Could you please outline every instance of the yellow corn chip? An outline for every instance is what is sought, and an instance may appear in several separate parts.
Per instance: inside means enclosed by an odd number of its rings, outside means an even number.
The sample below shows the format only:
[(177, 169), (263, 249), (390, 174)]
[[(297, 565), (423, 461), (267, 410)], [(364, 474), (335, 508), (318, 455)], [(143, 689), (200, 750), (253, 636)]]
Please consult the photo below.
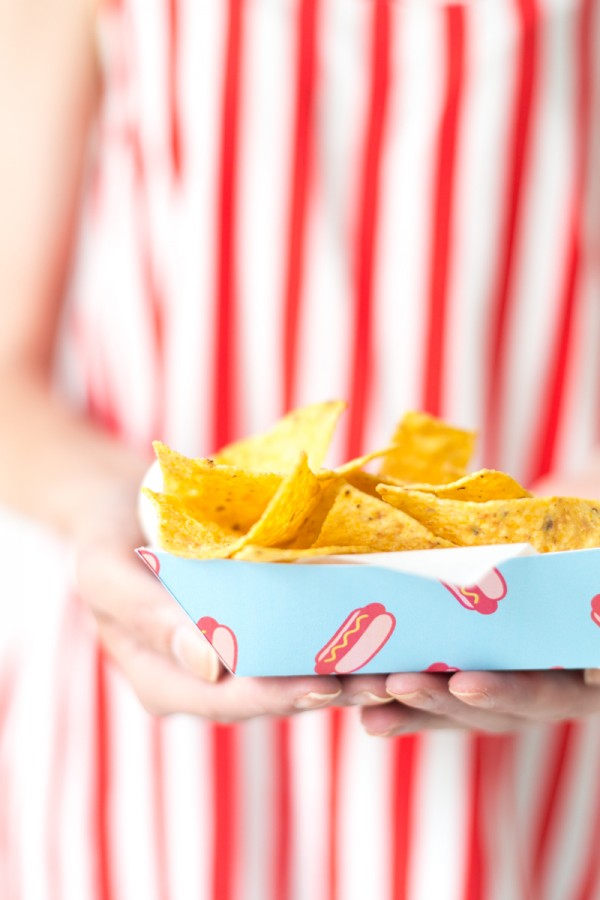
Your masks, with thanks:
[(239, 535), (212, 522), (197, 520), (186, 511), (185, 502), (173, 495), (159, 494), (144, 487), (143, 493), (150, 498), (156, 506), (158, 514), (158, 542), (163, 549), (175, 555), (190, 558), (223, 558), (229, 556), (234, 547), (239, 543)]
[(410, 484), (410, 489), (432, 494), (439, 498), (477, 502), (499, 499), (507, 500), (531, 497), (533, 495), (506, 473), (494, 470), (483, 469), (467, 475), (456, 481), (443, 485), (421, 484)]
[(378, 491), (386, 501), (419, 521), (434, 533), (449, 541), (462, 546), (527, 542), (540, 552), (549, 552), (600, 547), (600, 503), (574, 498), (525, 498), (510, 500), (494, 500), (483, 502), (472, 502), (443, 499), (422, 492), (382, 485)]
[(392, 443), (396, 445), (396, 449), (385, 457), (380, 470), (382, 475), (389, 475), (404, 481), (418, 482), (432, 484), (441, 484), (456, 480), (464, 475), (474, 449), (475, 433), (450, 426), (438, 419), (423, 413), (409, 412), (402, 419), (392, 439)]
[(327, 516), (331, 509), (339, 491), (345, 483), (340, 477), (334, 477), (325, 483), (323, 479), (319, 477), (320, 489), (320, 495), (314, 507), (303, 521), (293, 541), (288, 544), (288, 549), (309, 549), (317, 539)]
[(338, 401), (331, 401), (311, 405), (291, 412), (275, 424), (268, 432), (235, 442), (222, 449), (215, 457), (216, 462), (255, 471), (277, 473), (288, 473), (295, 468), (300, 452), (306, 452), (310, 468), (315, 472), (323, 465), (338, 419), (346, 407), (345, 403)]
[(302, 524), (312, 511), (319, 499), (322, 487), (308, 465), (306, 454), (302, 453), (293, 471), (284, 477), (278, 489), (259, 520), (254, 524), (242, 540), (241, 546), (252, 544), (265, 547), (282, 546), (293, 540)]
[(235, 467), (219, 465), (208, 459), (190, 459), (177, 453), (159, 442), (155, 442), (154, 447), (163, 473), (164, 493), (176, 495), (181, 499), (185, 498), (185, 512), (201, 521), (208, 520), (239, 533), (246, 533), (261, 516), (281, 483), (281, 476), (269, 473), (249, 472)]
[(316, 541), (312, 547), (347, 546), (367, 547), (369, 552), (376, 552), (425, 549), (452, 546), (447, 542), (433, 534), (416, 520), (395, 509), (382, 501), (368, 495), (347, 484), (338, 493)]
[(369, 548), (350, 546), (298, 549), (282, 548), (266, 548), (249, 545), (234, 553), (235, 558), (240, 560), (262, 562), (293, 562), (300, 559), (315, 557), (348, 554), (369, 553)]
[[(391, 485), (400, 486), (408, 485), (407, 483), (386, 475), (387, 476), (378, 475), (360, 470), (355, 470), (345, 474), (345, 480), (354, 487), (361, 491), (379, 499), (377, 488), (382, 483)], [(413, 487), (412, 482), (409, 486)]]
[[(339, 466), (332, 470), (336, 475), (346, 477), (351, 474), (362, 470), (365, 465), (371, 461), (378, 458), (383, 457), (395, 451), (395, 447), (392, 443), (388, 447), (373, 451), (360, 457), (355, 458)], [(319, 477), (326, 478), (332, 474), (326, 470), (319, 473)]]

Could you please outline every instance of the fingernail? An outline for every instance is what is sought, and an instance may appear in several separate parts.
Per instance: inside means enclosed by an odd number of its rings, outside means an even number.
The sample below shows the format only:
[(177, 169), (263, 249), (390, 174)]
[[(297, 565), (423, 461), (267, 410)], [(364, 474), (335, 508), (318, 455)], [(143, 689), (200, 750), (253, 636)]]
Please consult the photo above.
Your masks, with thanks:
[(183, 626), (176, 629), (173, 636), (171, 645), (173, 654), (180, 664), (191, 673), (209, 682), (215, 682), (219, 676), (220, 666), (218, 656), (206, 640), (192, 628)]
[(592, 686), (600, 686), (600, 669), (586, 669), (584, 672), (584, 680), (587, 685)]
[(436, 701), (434, 696), (425, 690), (416, 690), (416, 691), (404, 693), (397, 693), (390, 691), (391, 697), (396, 700), (407, 705), (421, 708), (430, 709), (436, 707)]
[(494, 701), (487, 693), (478, 691), (468, 692), (461, 693), (450, 689), (453, 696), (468, 704), (482, 708), (491, 708), (495, 706)]
[(294, 702), (294, 706), (299, 709), (315, 709), (326, 706), (338, 697), (341, 693), (341, 689), (333, 693), (326, 694), (314, 692), (310, 692), (298, 698)]
[(352, 705), (366, 706), (373, 705), (378, 705), (393, 702), (393, 698), (390, 696), (383, 696), (377, 695), (370, 691), (361, 691), (349, 698)]

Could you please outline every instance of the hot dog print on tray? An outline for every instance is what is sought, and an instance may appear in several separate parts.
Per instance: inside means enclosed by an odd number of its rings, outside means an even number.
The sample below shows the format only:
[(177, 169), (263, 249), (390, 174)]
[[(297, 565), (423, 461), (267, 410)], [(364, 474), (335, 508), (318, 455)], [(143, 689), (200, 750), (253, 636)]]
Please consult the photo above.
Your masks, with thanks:
[(219, 623), (213, 618), (209, 616), (204, 616), (197, 621), (197, 626), (205, 636), (228, 669), (233, 673), (236, 671), (238, 650), (237, 639), (233, 631), (227, 626)]
[(315, 674), (349, 674), (360, 669), (376, 656), (389, 639), (395, 627), (396, 619), (381, 603), (371, 603), (351, 612), (329, 642), (317, 654), (315, 664)]
[(507, 593), (506, 581), (498, 569), (494, 568), (477, 584), (466, 587), (456, 587), (442, 582), (446, 588), (461, 604), (464, 608), (485, 615), (497, 612), (499, 601), (503, 600)]

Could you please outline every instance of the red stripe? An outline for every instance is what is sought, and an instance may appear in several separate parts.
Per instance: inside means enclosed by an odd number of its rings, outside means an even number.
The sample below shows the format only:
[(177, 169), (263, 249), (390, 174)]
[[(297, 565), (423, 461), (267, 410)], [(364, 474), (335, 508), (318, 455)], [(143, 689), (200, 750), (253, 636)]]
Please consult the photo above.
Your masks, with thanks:
[[(211, 770), (212, 778), (214, 816), (213, 833), (214, 844), (212, 877), (213, 881), (212, 900), (230, 900), (234, 896), (235, 878), (239, 855), (238, 831), (236, 825), (238, 817), (238, 797), (239, 787), (237, 775), (237, 760), (239, 756), (239, 733), (237, 728), (229, 726), (212, 725), (213, 740), (212, 744), (213, 754)], [(204, 796), (200, 802), (206, 802)]]
[(470, 752), (472, 757), (469, 768), (471, 775), (471, 787), (469, 817), (469, 821), (466, 846), (466, 856), (467, 864), (464, 896), (466, 900), (478, 900), (485, 896), (484, 887), (484, 875), (485, 871), (484, 854), (484, 835), (482, 828), (484, 821), (483, 813), (484, 777), (484, 763), (483, 759), (486, 749), (483, 736), (473, 736), (470, 741)]
[(451, 239), (454, 208), (455, 162), (459, 130), (464, 78), (465, 8), (458, 6), (452, 6), (445, 9), (446, 47), (446, 91), (439, 132), (433, 208), (433, 237), (431, 251), (431, 270), (429, 290), (429, 319), (426, 350), (426, 367), (424, 378), (423, 409), (438, 415), (443, 401), (441, 395), (445, 362), (444, 337), (446, 332), (447, 298), (452, 245)]
[(381, 164), (390, 78), (390, 5), (384, 0), (374, 0), (373, 5), (370, 100), (360, 185), (356, 256), (354, 346), (352, 359), (350, 404), (346, 453), (349, 458), (358, 454), (362, 446), (364, 428), (370, 395), (372, 368), (372, 326), (373, 280), (378, 224)]
[(221, 125), (221, 144), (218, 207), (218, 220), (216, 342), (213, 429), (213, 439), (217, 449), (232, 439), (235, 427), (235, 379), (236, 317), (237, 277), (236, 264), (237, 186), (238, 134), (243, 38), (243, 10), (244, 0), (228, 0), (228, 27)]
[(499, 807), (504, 807), (503, 786), (514, 778), (512, 767), (514, 748), (514, 742), (511, 736), (473, 735), (470, 741), (470, 755), (469, 770), (471, 774), (471, 782), (466, 841), (466, 860), (464, 894), (465, 900), (479, 900), (488, 896), (493, 877), (490, 871), (490, 863), (493, 859), (493, 853), (488, 859), (488, 850), (490, 846), (490, 823), (500, 815)]
[(487, 466), (494, 464), (498, 451), (498, 437), (501, 425), (502, 395), (506, 362), (507, 338), (507, 326), (514, 301), (512, 288), (515, 271), (515, 257), (522, 216), (524, 183), (529, 163), (534, 102), (536, 98), (538, 45), (536, 21), (538, 17), (537, 0), (515, 0), (519, 17), (520, 45), (509, 141), (507, 179), (505, 193), (507, 199), (500, 236), (500, 250), (497, 273), (494, 282), (490, 329), (489, 368), (486, 411), (484, 455)]
[[(212, 439), (215, 447), (221, 447), (235, 437), (237, 404), (235, 375), (237, 340), (236, 304), (237, 294), (236, 271), (237, 180), (240, 95), (243, 44), (244, 0), (228, 0), (227, 38), (222, 103), (220, 165), (217, 219), (217, 267), (213, 409)], [(239, 733), (236, 728), (214, 725), (212, 731), (213, 771), (213, 859), (212, 864), (213, 900), (229, 900), (233, 897), (239, 854), (237, 823), (239, 819), (238, 781)]]
[(534, 834), (532, 862), (532, 869), (534, 896), (541, 896), (540, 892), (551, 847), (549, 839), (556, 824), (560, 806), (561, 797), (566, 788), (563, 774), (570, 764), (574, 750), (575, 726), (572, 722), (557, 726), (546, 751), (548, 758), (548, 772), (539, 815), (538, 826)]
[(109, 705), (106, 662), (102, 648), (96, 647), (96, 670), (95, 674), (96, 744), (95, 788), (92, 806), (93, 814), (93, 830), (94, 838), (92, 845), (96, 852), (95, 869), (95, 884), (97, 900), (112, 900), (116, 896), (113, 881), (113, 864), (110, 837), (110, 793), (112, 774), (110, 761), (111, 729), (109, 718)]
[(167, 72), (168, 118), (170, 154), (173, 175), (176, 179), (180, 179), (182, 168), (181, 128), (178, 89), (178, 69), (180, 29), (179, 0), (167, 0), (168, 6), (168, 49)]
[(283, 719), (273, 722), (273, 732), (275, 747), (275, 769), (272, 780), (275, 794), (274, 823), (274, 875), (273, 896), (274, 900), (288, 900), (291, 896), (291, 848), (293, 840), (292, 822), (293, 824), (292, 807), (290, 741), (290, 724), (288, 720)]
[(291, 408), (296, 391), (297, 365), (297, 342), (300, 300), (303, 281), (308, 194), (311, 174), (313, 113), (316, 76), (316, 41), (319, 5), (317, 0), (301, 0), (298, 17), (296, 76), (296, 104), (289, 230), (284, 320), (283, 361), (284, 385), (284, 410)]
[(411, 834), (413, 823), (414, 787), (420, 742), (419, 736), (406, 736), (394, 740), (392, 758), (392, 782), (390, 786), (392, 839), (391, 870), (392, 900), (406, 900), (408, 896), (408, 885), (411, 849)]
[(327, 890), (326, 895), (329, 900), (338, 900), (339, 877), (338, 872), (339, 863), (338, 846), (339, 824), (339, 800), (341, 791), (340, 779), (341, 775), (340, 766), (340, 757), (343, 723), (342, 717), (343, 713), (340, 709), (331, 709), (327, 714), (329, 718), (329, 767), (330, 771), (329, 790), (325, 812), (328, 826), (326, 830), (327, 838)]
[(577, 61), (577, 126), (574, 180), (570, 208), (570, 221), (565, 270), (554, 348), (551, 357), (548, 380), (548, 388), (542, 408), (540, 434), (536, 443), (537, 451), (532, 465), (531, 479), (535, 480), (554, 469), (561, 419), (564, 414), (568, 364), (576, 350), (574, 335), (574, 324), (584, 238), (585, 199), (587, 183), (591, 124), (592, 74), (593, 0), (583, 0), (581, 9), (574, 56)]

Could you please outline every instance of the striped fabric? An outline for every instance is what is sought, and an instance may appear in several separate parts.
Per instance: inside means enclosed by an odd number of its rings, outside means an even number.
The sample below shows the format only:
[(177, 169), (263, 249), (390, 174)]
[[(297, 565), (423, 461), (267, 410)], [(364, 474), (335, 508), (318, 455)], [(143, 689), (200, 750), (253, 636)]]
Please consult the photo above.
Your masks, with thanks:
[[(574, 471), (600, 438), (600, 6), (597, 0), (404, 0), (112, 0), (99, 21), (106, 80), (63, 355), (72, 382), (84, 383), (89, 412), (132, 444), (145, 449), (158, 435), (188, 454), (207, 454), (228, 440), (266, 426), (291, 406), (328, 398), (348, 398), (352, 404), (332, 455), (333, 462), (383, 442), (404, 409), (422, 408), (481, 431), (480, 462), (502, 466), (529, 483), (549, 470)], [(593, 900), (600, 897), (600, 720), (572, 723), (498, 737), (442, 732), (382, 741), (362, 733), (355, 710), (308, 713), (290, 720), (259, 720), (231, 728), (181, 717), (152, 721), (97, 647), (86, 614), (68, 593), (55, 574), (22, 653), (17, 638), (28, 622), (15, 623), (13, 649), (0, 669), (0, 877), (5, 900), (488, 900)], [(40, 538), (39, 558), (56, 570), (58, 554)], [(33, 590), (36, 573), (29, 572), (17, 590)]]

